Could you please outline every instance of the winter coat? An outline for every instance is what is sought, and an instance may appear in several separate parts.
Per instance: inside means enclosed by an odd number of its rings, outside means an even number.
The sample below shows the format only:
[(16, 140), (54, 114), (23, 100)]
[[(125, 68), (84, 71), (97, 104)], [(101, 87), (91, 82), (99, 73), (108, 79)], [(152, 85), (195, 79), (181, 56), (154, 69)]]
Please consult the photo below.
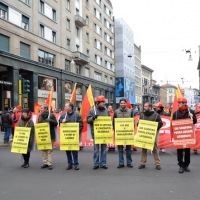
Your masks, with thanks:
[[(185, 113), (183, 113), (179, 110), (177, 110), (177, 111), (173, 113), (173, 119), (172, 117), (173, 120), (180, 119), (190, 118), (188, 109)], [(189, 109), (191, 111), (189, 112), (193, 114), (193, 123), (194, 125), (197, 121), (196, 117), (193, 110)]]
[(68, 123), (78, 122), (79, 124), (79, 133), (80, 135), (83, 128), (83, 121), (81, 115), (76, 112), (72, 112), (73, 113), (68, 114), (70, 113), (67, 113), (67, 116), (65, 112), (63, 115), (62, 114), (59, 120), (59, 124), (62, 123), (62, 120), (65, 119), (68, 121), (65, 123), (70, 122)]
[(38, 123), (45, 123), (49, 122), (50, 126), (50, 135), (52, 140), (56, 139), (55, 138), (55, 128), (57, 125), (58, 124), (55, 116), (53, 113), (50, 113), (50, 117), (48, 120), (49, 112), (50, 111), (46, 111), (42, 113), (41, 113), (38, 119)]
[(2, 116), (2, 123), (3, 127), (8, 128), (12, 128), (12, 119), (10, 113), (7, 111), (6, 110)]
[(93, 123), (95, 119), (94, 120), (95, 114), (95, 108), (96, 110), (96, 115), (101, 116), (110, 116), (110, 115), (109, 111), (105, 108), (99, 108), (99, 107), (95, 105), (95, 107), (92, 107), (89, 111), (87, 117), (87, 123), (90, 124), (92, 138), (94, 139), (94, 128)]
[(34, 140), (34, 125), (33, 121), (29, 118), (26, 119), (23, 117), (22, 116), (18, 123), (18, 126), (21, 127), (29, 127), (31, 128), (29, 140), (28, 147), (28, 152), (31, 152), (33, 146)]

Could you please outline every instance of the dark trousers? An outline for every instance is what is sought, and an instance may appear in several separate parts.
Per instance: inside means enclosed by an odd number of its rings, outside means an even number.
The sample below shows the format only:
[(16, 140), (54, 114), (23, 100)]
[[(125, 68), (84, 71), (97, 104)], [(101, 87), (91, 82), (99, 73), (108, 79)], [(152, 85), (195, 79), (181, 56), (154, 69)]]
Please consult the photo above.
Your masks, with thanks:
[(72, 165), (77, 166), (79, 165), (78, 160), (78, 151), (66, 151), (67, 158), (68, 160), (68, 165), (70, 166), (74, 166)]
[(22, 155), (24, 159), (24, 163), (29, 164), (30, 154), (30, 152), (26, 153), (28, 154), (22, 154)]
[[(187, 148), (183, 149), (177, 149), (177, 154), (178, 164), (179, 166), (185, 168), (183, 167), (188, 167), (190, 163), (190, 148)], [(184, 156), (183, 153), (183, 152), (185, 152)]]

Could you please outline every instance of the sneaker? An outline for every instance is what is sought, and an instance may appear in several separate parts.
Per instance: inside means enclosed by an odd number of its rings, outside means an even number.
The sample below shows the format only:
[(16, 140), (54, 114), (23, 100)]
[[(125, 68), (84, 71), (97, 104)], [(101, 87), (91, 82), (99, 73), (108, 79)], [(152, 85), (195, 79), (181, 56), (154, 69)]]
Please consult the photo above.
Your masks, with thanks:
[(65, 169), (68, 170), (69, 170), (73, 168), (74, 167), (70, 165)]
[(197, 150), (194, 150), (194, 154), (198, 154)]
[(145, 165), (141, 165), (137, 168), (140, 169), (146, 168), (145, 167)]
[(79, 167), (77, 166), (75, 166), (75, 170), (79, 170)]
[(123, 168), (125, 166), (120, 164), (116, 167), (119, 168)]
[(41, 169), (48, 168), (49, 166), (47, 164), (43, 164), (41, 167)]
[(161, 170), (161, 169), (160, 165), (157, 165), (156, 168), (157, 170)]
[(104, 166), (100, 166), (102, 167), (100, 168), (107, 169), (109, 168), (105, 165)]
[(52, 165), (49, 165), (48, 168), (48, 170), (52, 170), (53, 169)]
[(165, 149), (161, 149), (162, 153), (165, 153)]
[(29, 168), (29, 164), (28, 163), (24, 165), (24, 168)]
[(182, 167), (181, 166), (178, 172), (181, 173), (185, 172), (184, 171), (184, 168)]
[(127, 164), (127, 167), (132, 168), (133, 168), (133, 165), (131, 164)]
[(27, 164), (25, 163), (24, 163), (20, 166), (23, 167)]
[(95, 170), (99, 168), (99, 166), (94, 166), (93, 169)]
[(190, 172), (190, 168), (189, 167), (185, 167), (184, 169), (186, 172)]
[(137, 151), (137, 149), (135, 148), (133, 148), (133, 151)]

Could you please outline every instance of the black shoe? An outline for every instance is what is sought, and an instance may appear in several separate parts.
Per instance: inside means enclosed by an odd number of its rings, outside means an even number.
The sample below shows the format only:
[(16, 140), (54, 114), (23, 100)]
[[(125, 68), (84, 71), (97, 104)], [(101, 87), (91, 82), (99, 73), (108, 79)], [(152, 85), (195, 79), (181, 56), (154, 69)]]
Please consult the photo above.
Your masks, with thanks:
[(145, 165), (141, 165), (137, 168), (140, 169), (146, 168), (145, 167)]
[(102, 167), (100, 168), (107, 169), (109, 168), (105, 165), (104, 166), (100, 166)]
[(190, 172), (190, 171), (189, 167), (185, 167), (184, 169), (186, 172)]
[(52, 165), (49, 165), (48, 168), (48, 170), (52, 170), (53, 169)]
[(127, 167), (132, 168), (133, 168), (133, 165), (131, 164), (127, 164)]
[(77, 166), (75, 166), (75, 170), (79, 170), (79, 167)]
[(99, 166), (94, 166), (93, 169), (95, 170), (99, 168)]
[(119, 168), (123, 168), (125, 166), (120, 164), (116, 167)]
[(184, 168), (182, 167), (181, 166), (178, 172), (181, 173), (185, 172), (184, 171)]
[(137, 149), (135, 148), (133, 148), (133, 151), (137, 151)]
[(48, 168), (48, 165), (47, 164), (43, 164), (41, 167), (41, 169)]
[(157, 170), (161, 170), (161, 169), (160, 165), (157, 165), (156, 168)]
[(73, 168), (74, 167), (70, 165), (65, 169), (68, 170), (69, 170)]
[(25, 163), (24, 163), (20, 166), (23, 167), (27, 164)]
[(24, 168), (29, 168), (29, 164), (28, 163), (24, 165)]

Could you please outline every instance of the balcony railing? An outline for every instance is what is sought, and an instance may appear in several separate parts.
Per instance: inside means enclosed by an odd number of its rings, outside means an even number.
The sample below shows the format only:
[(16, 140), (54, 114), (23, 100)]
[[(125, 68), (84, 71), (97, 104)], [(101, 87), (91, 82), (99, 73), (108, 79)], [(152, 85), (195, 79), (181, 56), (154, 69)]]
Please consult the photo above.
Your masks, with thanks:
[(75, 21), (78, 25), (82, 27), (82, 26), (86, 26), (86, 20), (84, 19), (79, 15), (75, 15)]

